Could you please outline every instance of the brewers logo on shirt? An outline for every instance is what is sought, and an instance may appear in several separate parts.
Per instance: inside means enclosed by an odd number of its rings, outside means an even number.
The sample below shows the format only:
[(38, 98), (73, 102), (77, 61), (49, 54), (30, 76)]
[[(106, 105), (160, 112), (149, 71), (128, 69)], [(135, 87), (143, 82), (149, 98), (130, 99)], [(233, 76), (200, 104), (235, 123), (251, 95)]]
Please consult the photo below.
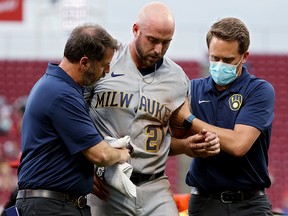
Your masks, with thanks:
[(233, 111), (235, 111), (239, 110), (242, 104), (243, 98), (243, 96), (239, 94), (235, 94), (230, 97), (228, 102), (229, 102), (230, 109)]

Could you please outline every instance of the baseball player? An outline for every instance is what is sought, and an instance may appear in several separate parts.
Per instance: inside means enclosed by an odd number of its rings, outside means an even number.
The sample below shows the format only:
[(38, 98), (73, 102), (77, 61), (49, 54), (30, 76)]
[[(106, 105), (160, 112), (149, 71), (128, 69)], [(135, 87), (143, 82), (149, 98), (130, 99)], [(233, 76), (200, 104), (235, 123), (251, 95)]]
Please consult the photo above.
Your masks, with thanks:
[(184, 102), (188, 91), (189, 79), (181, 68), (165, 55), (173, 36), (174, 30), (174, 19), (168, 8), (161, 3), (154, 2), (148, 4), (143, 7), (133, 28), (134, 40), (127, 44), (121, 46), (120, 50), (115, 54), (111, 63), (110, 74), (99, 81), (92, 91), (86, 93), (86, 97), (93, 95), (90, 106), (90, 113), (94, 122), (97, 122), (97, 128), (103, 136), (108, 136), (119, 138), (129, 134), (134, 151), (130, 163), (133, 167), (133, 172), (130, 179), (136, 186), (137, 198), (130, 198), (109, 185), (104, 186), (109, 190), (103, 191), (103, 185), (97, 187), (96, 184), (104, 184), (95, 178), (95, 191), (99, 197), (91, 194), (88, 198), (88, 202), (91, 207), (92, 215), (141, 215), (174, 216), (179, 214), (173, 198), (168, 179), (164, 172), (167, 158), (169, 153), (171, 137), (168, 131), (170, 115)]

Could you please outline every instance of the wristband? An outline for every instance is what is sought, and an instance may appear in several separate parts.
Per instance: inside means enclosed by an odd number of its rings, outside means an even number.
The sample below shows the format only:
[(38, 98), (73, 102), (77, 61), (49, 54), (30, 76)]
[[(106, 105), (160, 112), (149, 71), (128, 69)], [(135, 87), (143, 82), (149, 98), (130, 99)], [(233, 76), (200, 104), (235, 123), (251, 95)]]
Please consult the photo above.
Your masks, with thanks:
[(195, 117), (192, 113), (190, 116), (186, 118), (183, 122), (183, 126), (185, 130), (189, 130), (192, 126), (192, 122)]

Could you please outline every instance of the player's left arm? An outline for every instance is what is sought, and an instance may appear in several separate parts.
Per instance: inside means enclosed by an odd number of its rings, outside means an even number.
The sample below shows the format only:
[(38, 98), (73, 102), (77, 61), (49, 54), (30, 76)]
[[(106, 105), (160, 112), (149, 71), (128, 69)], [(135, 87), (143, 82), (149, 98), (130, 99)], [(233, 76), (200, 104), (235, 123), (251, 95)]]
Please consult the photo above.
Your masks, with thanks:
[(172, 136), (178, 138), (184, 138), (194, 134), (193, 132), (188, 130), (184, 128), (183, 124), (185, 119), (191, 115), (189, 100), (187, 96), (183, 104), (174, 111), (171, 116), (169, 122), (169, 129)]
[(219, 138), (216, 133), (213, 133), (203, 128), (196, 133), (195, 134), (192, 130), (188, 130), (184, 125), (184, 121), (187, 117), (191, 115), (190, 108), (190, 104), (187, 96), (185, 102), (177, 109), (172, 113), (169, 123), (169, 129), (172, 136), (169, 155), (171, 156), (175, 155), (184, 154), (191, 157), (206, 157), (215, 155), (219, 153), (220, 149)]

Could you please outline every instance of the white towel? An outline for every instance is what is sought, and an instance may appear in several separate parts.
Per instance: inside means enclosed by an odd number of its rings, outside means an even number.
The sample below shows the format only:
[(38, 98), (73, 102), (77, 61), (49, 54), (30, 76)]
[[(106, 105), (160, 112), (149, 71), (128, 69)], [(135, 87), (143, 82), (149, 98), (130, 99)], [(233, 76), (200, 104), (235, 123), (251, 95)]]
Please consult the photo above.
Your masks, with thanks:
[[(111, 166), (105, 168), (105, 170), (104, 177), (107, 183), (122, 193), (129, 196), (129, 197), (136, 198), (136, 186), (131, 182), (130, 177), (132, 173), (133, 169), (133, 167), (128, 163), (126, 162), (121, 164), (117, 163)], [(116, 148), (121, 148), (126, 147), (129, 145), (130, 137), (126, 136), (122, 138), (117, 139), (112, 137), (107, 136), (103, 139), (107, 142), (113, 147)]]

